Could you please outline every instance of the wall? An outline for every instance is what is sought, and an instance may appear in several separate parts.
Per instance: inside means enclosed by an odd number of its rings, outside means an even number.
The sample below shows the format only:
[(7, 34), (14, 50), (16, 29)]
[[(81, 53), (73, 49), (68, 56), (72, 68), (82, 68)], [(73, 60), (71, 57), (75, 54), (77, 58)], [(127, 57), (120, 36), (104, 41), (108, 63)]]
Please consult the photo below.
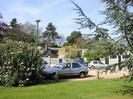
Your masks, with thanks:
[[(118, 56), (117, 56), (114, 58), (113, 58), (110, 56), (108, 56), (109, 60), (109, 65), (110, 65), (118, 63)], [(122, 54), (121, 56), (121, 62), (125, 60), (127, 58), (123, 58)], [(104, 58), (100, 60), (103, 61), (101, 62), (105, 63), (105, 59)]]
[(42, 59), (45, 60), (47, 63), (48, 61), (48, 64), (52, 67), (58, 64), (60, 59), (58, 58), (45, 57)]

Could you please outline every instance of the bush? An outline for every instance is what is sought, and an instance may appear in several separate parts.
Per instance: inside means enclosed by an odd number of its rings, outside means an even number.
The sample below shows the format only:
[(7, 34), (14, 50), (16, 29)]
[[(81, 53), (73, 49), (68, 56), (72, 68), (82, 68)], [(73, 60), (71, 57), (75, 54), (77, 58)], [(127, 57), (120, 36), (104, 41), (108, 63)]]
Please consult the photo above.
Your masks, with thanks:
[(79, 52), (79, 48), (75, 45), (71, 45), (67, 46), (68, 45), (65, 46), (61, 48), (60, 48), (58, 53), (62, 56), (67, 60), (72, 60), (76, 59), (80, 57)]
[(10, 86), (22, 86), (36, 83), (39, 70), (40, 66), (41, 66), (42, 60), (40, 52), (34, 47), (33, 48), (32, 44), (31, 44), (20, 42), (9, 40), (5, 40), (3, 44), (0, 45), (0, 83), (1, 85)]
[(89, 62), (93, 60), (99, 60), (100, 58), (99, 52), (97, 51), (92, 52), (88, 50), (87, 50), (83, 53), (83, 57), (87, 60), (85, 61)]

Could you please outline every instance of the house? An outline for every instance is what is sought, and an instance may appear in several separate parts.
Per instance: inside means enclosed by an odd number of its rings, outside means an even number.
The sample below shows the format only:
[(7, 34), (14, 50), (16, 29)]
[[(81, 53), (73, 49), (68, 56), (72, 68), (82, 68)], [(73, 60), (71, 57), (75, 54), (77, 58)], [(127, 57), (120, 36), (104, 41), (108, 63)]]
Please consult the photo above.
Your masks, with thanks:
[(47, 61), (50, 66), (54, 66), (60, 62), (62, 62), (62, 61), (59, 57), (58, 52), (59, 48), (56, 48), (50, 47), (48, 48), (47, 49), (47, 53), (43, 59), (43, 60)]

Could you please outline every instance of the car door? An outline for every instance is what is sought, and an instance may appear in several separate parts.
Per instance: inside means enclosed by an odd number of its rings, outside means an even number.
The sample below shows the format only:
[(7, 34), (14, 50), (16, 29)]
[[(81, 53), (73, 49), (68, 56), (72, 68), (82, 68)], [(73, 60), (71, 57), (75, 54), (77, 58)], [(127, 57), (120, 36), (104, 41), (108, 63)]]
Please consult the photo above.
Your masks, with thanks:
[(100, 61), (97, 61), (97, 68), (98, 68), (102, 67), (103, 63), (102, 65)]
[(72, 67), (71, 72), (72, 75), (78, 75), (80, 72), (81, 68), (80, 64), (76, 63), (72, 63)]
[(62, 76), (66, 76), (71, 74), (71, 63), (66, 63), (62, 68), (62, 70), (58, 73)]
[(100, 66), (101, 67), (105, 67), (105, 64), (101, 62), (99, 62)]

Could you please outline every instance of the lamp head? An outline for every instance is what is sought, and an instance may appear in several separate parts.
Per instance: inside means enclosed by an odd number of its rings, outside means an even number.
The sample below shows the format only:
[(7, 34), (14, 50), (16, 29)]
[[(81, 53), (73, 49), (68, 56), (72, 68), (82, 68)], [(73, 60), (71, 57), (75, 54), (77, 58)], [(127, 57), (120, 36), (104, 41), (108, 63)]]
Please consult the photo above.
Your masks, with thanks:
[(42, 20), (34, 20), (38, 23)]

